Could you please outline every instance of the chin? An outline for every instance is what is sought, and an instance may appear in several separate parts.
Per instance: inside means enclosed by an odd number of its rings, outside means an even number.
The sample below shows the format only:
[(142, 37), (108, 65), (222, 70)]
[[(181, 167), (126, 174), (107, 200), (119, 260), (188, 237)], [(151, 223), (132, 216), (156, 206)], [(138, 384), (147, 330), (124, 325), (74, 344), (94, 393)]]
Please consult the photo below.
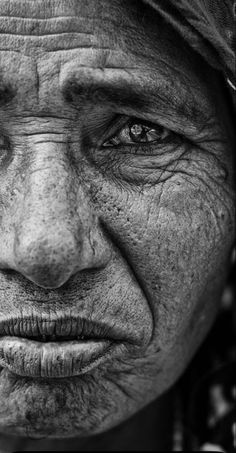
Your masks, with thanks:
[(100, 365), (92, 371), (79, 376), (60, 378), (39, 378), (18, 376), (5, 368), (0, 371), (0, 432), (15, 436), (27, 437), (35, 439), (52, 438), (88, 437), (105, 432), (123, 422), (160, 396), (172, 386), (183, 372), (198, 345), (194, 340), (194, 348), (183, 348), (182, 342), (177, 343), (169, 352), (165, 351), (161, 354), (155, 351), (147, 357), (125, 357), (108, 361)]
[(17, 376), (2, 368), (0, 375), (0, 397), (2, 402), (0, 410), (0, 432), (7, 435), (25, 437), (34, 439), (83, 437), (92, 436), (106, 431), (120, 423), (136, 412), (138, 408), (135, 402), (126, 395), (112, 379), (108, 381), (104, 379), (96, 373), (84, 376), (62, 379), (31, 379)]

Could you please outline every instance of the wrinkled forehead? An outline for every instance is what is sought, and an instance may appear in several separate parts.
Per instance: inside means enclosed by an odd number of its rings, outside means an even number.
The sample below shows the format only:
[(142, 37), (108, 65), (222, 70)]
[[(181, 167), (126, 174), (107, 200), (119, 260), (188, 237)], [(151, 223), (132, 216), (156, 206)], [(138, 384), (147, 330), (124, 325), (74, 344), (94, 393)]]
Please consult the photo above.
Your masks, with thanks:
[(70, 67), (65, 72), (70, 72), (71, 67), (99, 67), (123, 65), (126, 57), (124, 53), (125, 46), (118, 43), (117, 34), (120, 16), (125, 21), (126, 15), (121, 13), (122, 5), (121, 0), (90, 0), (86, 2), (79, 0), (0, 0), (0, 91), (5, 93), (7, 88), (13, 93), (29, 91), (31, 97), (38, 83), (42, 87), (47, 81), (51, 88), (59, 83), (58, 77), (68, 63)]
[[(26, 55), (36, 55), (43, 51), (61, 51), (78, 47), (96, 47), (98, 44), (106, 46), (107, 39), (98, 43), (96, 37), (95, 29), (100, 28), (107, 20), (110, 14), (107, 1), (97, 2), (93, 0), (86, 2), (78, 0), (36, 0), (32, 1), (28, 0), (0, 0), (0, 30), (1, 50), (20, 52)], [(112, 2), (114, 8), (117, 2)], [(103, 33), (104, 38), (105, 38), (105, 29)]]
[[(83, 68), (101, 69), (110, 68), (116, 75), (115, 80), (120, 77), (120, 68), (124, 81), (130, 75), (131, 84), (135, 83), (134, 71), (140, 71), (139, 79), (142, 87), (154, 80), (165, 87), (167, 79), (174, 100), (176, 88), (182, 98), (178, 81), (182, 80), (185, 91), (189, 91), (189, 86), (198, 91), (198, 98), (205, 97), (203, 90), (206, 78), (206, 67), (201, 68), (195, 56), (186, 49), (171, 28), (166, 26), (162, 19), (140, 0), (99, 0), (20, 0), (0, 0), (0, 95), (9, 86), (13, 93), (19, 92), (18, 106), (30, 108), (38, 101), (38, 92), (40, 87), (40, 99), (49, 100), (57, 107), (58, 90), (64, 80), (72, 79), (73, 71)], [(82, 75), (90, 75), (89, 71), (84, 71)], [(96, 77), (101, 77), (96, 72)]]
[(183, 51), (176, 52), (176, 36), (168, 30), (161, 20), (150, 8), (145, 7), (142, 1), (106, 0), (47, 0), (0, 0), (0, 53), (9, 52), (19, 53), (23, 56), (30, 56), (35, 59), (47, 55), (53, 58), (56, 54), (62, 60), (77, 55), (79, 50), (82, 59), (85, 52), (87, 63), (89, 59), (89, 54), (98, 48), (101, 56), (101, 61), (97, 63), (98, 67), (103, 66), (103, 59), (113, 52), (113, 59), (131, 57), (140, 57), (148, 62), (154, 60), (159, 56), (159, 60), (182, 67), (185, 59), (185, 65), (191, 67), (188, 63), (188, 58)]
[[(107, 0), (95, 1), (97, 0), (89, 0), (85, 2), (81, 0), (0, 0), (0, 10), (1, 16), (26, 19), (31, 20), (36, 19), (41, 20), (56, 19), (69, 20), (75, 17), (95, 17), (100, 12), (105, 11), (106, 7), (108, 4)], [(119, 3), (112, 0), (109, 4), (114, 5)]]

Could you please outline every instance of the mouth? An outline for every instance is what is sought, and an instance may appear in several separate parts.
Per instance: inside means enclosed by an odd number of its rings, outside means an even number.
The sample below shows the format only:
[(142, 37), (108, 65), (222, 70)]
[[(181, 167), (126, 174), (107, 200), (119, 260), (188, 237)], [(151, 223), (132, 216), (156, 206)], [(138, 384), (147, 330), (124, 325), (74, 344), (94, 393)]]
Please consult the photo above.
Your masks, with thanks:
[(118, 353), (118, 355), (123, 354), (125, 349), (125, 344), (128, 340), (125, 336), (125, 332), (110, 326), (103, 323), (98, 323), (82, 319), (68, 317), (70, 318), (50, 319), (35, 318), (11, 319), (4, 322), (0, 322), (0, 366), (9, 370), (10, 372), (23, 377), (46, 378), (65, 378), (82, 375), (92, 370)]

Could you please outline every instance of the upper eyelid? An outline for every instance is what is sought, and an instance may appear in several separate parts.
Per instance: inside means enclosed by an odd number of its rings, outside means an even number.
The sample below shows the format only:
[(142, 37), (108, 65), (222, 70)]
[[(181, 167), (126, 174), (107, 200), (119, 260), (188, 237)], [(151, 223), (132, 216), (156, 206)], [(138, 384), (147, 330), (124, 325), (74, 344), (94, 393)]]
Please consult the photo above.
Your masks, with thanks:
[(193, 142), (197, 141), (197, 139), (202, 132), (206, 129), (207, 123), (208, 125), (210, 120), (208, 116), (208, 124), (206, 121), (203, 126), (199, 124), (194, 124), (190, 121), (186, 121), (182, 122), (171, 114), (168, 114), (161, 109), (153, 108), (151, 112), (150, 109), (135, 110), (131, 108), (125, 108), (121, 109), (119, 107), (116, 111), (118, 115), (124, 115), (130, 118), (136, 118), (140, 121), (148, 122), (154, 125), (162, 126), (162, 127), (167, 129), (174, 133), (179, 135)]
[[(113, 135), (117, 134), (125, 127), (130, 124), (141, 124), (154, 129), (159, 127), (163, 127), (164, 130), (165, 128), (166, 127), (159, 125), (161, 124), (154, 123), (147, 120), (142, 119), (134, 117), (130, 117), (119, 127), (118, 125), (116, 131), (114, 131)], [(166, 128), (166, 129), (170, 130), (167, 128)], [(172, 132), (171, 129), (170, 132)], [(115, 126), (114, 127), (115, 129)]]
[(139, 124), (139, 123), (146, 126), (151, 128), (152, 126), (152, 128), (159, 127), (163, 127), (164, 129), (164, 126), (162, 126), (156, 123), (154, 123), (148, 120), (138, 118), (134, 117), (131, 117), (130, 120), (131, 123), (135, 123)]

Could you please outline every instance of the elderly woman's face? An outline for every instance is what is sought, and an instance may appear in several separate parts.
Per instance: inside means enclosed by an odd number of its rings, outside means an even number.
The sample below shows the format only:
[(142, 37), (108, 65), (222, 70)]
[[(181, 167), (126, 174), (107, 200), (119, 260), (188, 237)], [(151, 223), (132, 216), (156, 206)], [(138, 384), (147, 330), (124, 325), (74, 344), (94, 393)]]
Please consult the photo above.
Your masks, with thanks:
[(234, 230), (232, 175), (232, 142), (227, 124), (227, 111), (219, 94), (220, 86), (212, 71), (199, 62), (167, 26), (143, 12), (138, 2), (118, 0), (88, 1), (0, 0), (0, 312), (0, 431), (32, 436), (73, 436), (88, 435), (103, 431), (125, 419), (170, 387), (184, 369), (213, 321), (225, 279)]

